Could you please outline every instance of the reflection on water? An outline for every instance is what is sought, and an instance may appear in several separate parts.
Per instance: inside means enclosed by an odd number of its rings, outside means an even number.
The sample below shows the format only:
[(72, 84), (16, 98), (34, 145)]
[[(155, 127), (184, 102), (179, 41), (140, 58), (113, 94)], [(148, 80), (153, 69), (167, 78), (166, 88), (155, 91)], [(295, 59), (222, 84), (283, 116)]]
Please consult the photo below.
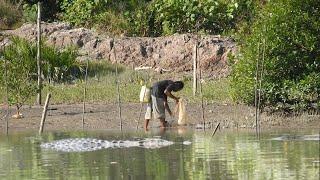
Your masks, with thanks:
[(179, 129), (167, 131), (161, 134), (161, 139), (176, 142), (172, 145), (156, 149), (147, 149), (136, 147), (103, 149), (90, 152), (59, 152), (52, 150), (45, 150), (40, 147), (40, 143), (69, 138), (93, 138), (107, 140), (131, 140), (139, 138), (151, 138), (159, 136), (159, 133), (129, 132), (125, 133), (113, 132), (50, 132), (40, 137), (33, 133), (19, 133), (6, 136), (0, 134), (0, 179), (91, 179), (163, 179), (319, 179), (319, 170), (320, 166), (319, 157), (319, 140), (292, 140), (288, 137), (285, 141), (273, 140), (278, 137), (290, 136), (301, 137), (305, 135), (317, 135), (318, 132), (270, 132), (263, 134), (258, 141), (253, 133), (245, 132), (219, 132), (212, 138), (210, 133), (188, 131)]
[(163, 148), (163, 147), (172, 145), (175, 142), (165, 140), (160, 138), (149, 138), (130, 140), (105, 140), (89, 138), (71, 138), (69, 139), (62, 139), (47, 143), (42, 143), (40, 146), (41, 148), (51, 150), (66, 152), (84, 152), (93, 151), (110, 148), (128, 148), (139, 147), (148, 149), (152, 149)]

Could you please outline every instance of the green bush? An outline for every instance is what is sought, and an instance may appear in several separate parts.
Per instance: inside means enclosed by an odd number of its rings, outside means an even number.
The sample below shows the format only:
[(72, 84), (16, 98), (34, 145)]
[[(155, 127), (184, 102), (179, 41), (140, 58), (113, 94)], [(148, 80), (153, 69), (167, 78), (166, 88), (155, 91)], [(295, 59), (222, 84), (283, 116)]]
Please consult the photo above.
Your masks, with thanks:
[[(61, 11), (60, 6), (61, 2), (58, 0), (42, 0), (41, 7), (41, 20), (44, 21), (54, 21), (58, 16)], [(23, 17), (24, 21), (29, 22), (36, 22), (37, 18), (37, 4), (38, 0), (25, 0), (22, 7)]]
[(35, 75), (32, 70), (34, 69), (35, 55), (34, 46), (31, 46), (23, 42), (13, 38), (13, 44), (7, 47), (0, 55), (2, 57), (0, 61), (0, 69), (1, 67), (0, 76), (0, 84), (1, 89), (6, 89), (8, 86), (8, 95), (9, 103), (16, 106), (17, 110), (17, 114), (19, 114), (19, 111), (23, 103), (36, 93), (37, 86), (34, 80), (36, 76)]
[(42, 55), (41, 53), (42, 58), (40, 58), (44, 61), (43, 70), (44, 77), (49, 80), (55, 82), (64, 82), (73, 80), (77, 78), (81, 75), (82, 66), (77, 62), (76, 61), (77, 53), (76, 55), (76, 50), (72, 48), (68, 48), (61, 51), (60, 51), (55, 48), (50, 46), (42, 45)]
[(28, 4), (24, 4), (23, 7), (23, 18), (25, 22), (31, 22), (35, 23), (37, 20), (37, 4), (31, 4), (33, 5)]
[[(72, 80), (79, 76), (80, 72), (80, 65), (76, 61), (76, 57), (77, 55), (75, 49), (69, 48), (63, 50), (59, 50), (53, 47), (48, 46), (41, 43), (41, 51), (42, 69), (43, 75), (45, 79), (49, 79), (56, 82), (64, 82)], [(5, 48), (3, 52), (4, 58), (8, 60), (20, 58), (24, 60), (24, 64), (28, 67), (28, 72), (34, 80), (37, 79), (37, 62), (36, 60), (37, 48), (35, 44), (21, 38), (13, 37), (12, 39), (11, 37), (12, 43), (10, 46)]]
[(176, 33), (185, 33), (198, 31), (211, 34), (217, 34), (237, 28), (237, 24), (243, 21), (251, 21), (257, 8), (258, 0), (170, 0), (156, 0), (152, 1), (148, 0), (122, 0), (116, 1), (94, 0), (87, 1), (85, 0), (63, 0), (61, 6), (63, 13), (63, 19), (76, 25), (83, 25), (89, 27), (96, 27), (101, 31), (108, 32), (112, 34), (124, 34), (130, 36), (158, 36)]
[(268, 3), (262, 11), (260, 16), (251, 28), (251, 33), (244, 41), (245, 43), (241, 45), (240, 54), (233, 68), (232, 77), (232, 94), (235, 100), (242, 101), (250, 104), (254, 103), (255, 76), (257, 59), (262, 63), (262, 56), (265, 43), (265, 55), (264, 66), (258, 69), (259, 75), (263, 68), (262, 87), (262, 105), (274, 107), (277, 109), (294, 110), (303, 110), (316, 107), (320, 100), (320, 39), (319, 35), (320, 31), (320, 25), (318, 17), (320, 17), (320, 5), (317, 0), (296, 1), (294, 0), (275, 0)]
[(20, 23), (21, 14), (19, 10), (12, 4), (9, 2), (5, 0), (0, 0), (0, 30), (7, 29), (9, 29), (15, 26)]
[(243, 21), (249, 21), (253, 16), (259, 1), (253, 0), (182, 0), (155, 0), (149, 4), (148, 19), (151, 36), (155, 36), (166, 35), (176, 33), (189, 33), (200, 32), (208, 34), (219, 34), (237, 28), (237, 24)]
[(133, 0), (129, 1), (125, 0), (114, 1), (98, 0), (92, 0), (88, 1), (84, 0), (64, 0), (61, 4), (61, 8), (63, 12), (63, 19), (75, 25), (79, 26), (94, 27), (101, 31), (115, 35), (119, 35), (123, 34), (128, 35), (140, 35), (144, 34), (147, 35), (147, 30), (148, 28), (145, 24), (145, 17), (147, 13), (144, 9), (146, 6), (146, 0)]
[(93, 24), (95, 16), (101, 13), (101, 9), (103, 9), (106, 5), (107, 1), (103, 0), (63, 0), (61, 4), (61, 8), (64, 13), (63, 15), (63, 19), (73, 24), (77, 25), (90, 26)]
[[(37, 87), (37, 60), (36, 62), (37, 49), (36, 45), (20, 38), (13, 37), (11, 40), (13, 42), (0, 53), (1, 60), (0, 61), (0, 87), (3, 91), (6, 87), (6, 82), (8, 86), (9, 101), (17, 107), (18, 112), (23, 103), (36, 93)], [(42, 63), (42, 69), (44, 78), (49, 79), (55, 82), (65, 82), (80, 77), (81, 73), (78, 65), (75, 60), (76, 55), (75, 50), (71, 49), (60, 51), (52, 47), (41, 45), (42, 55), (41, 54)]]
[(126, 19), (124, 15), (118, 13), (118, 12), (111, 11), (107, 11), (105, 12), (100, 14), (95, 17), (96, 22), (93, 26), (99, 30), (100, 31), (102, 31), (107, 34), (114, 35), (119, 35), (123, 34), (128, 35), (130, 30), (129, 23), (127, 19)]

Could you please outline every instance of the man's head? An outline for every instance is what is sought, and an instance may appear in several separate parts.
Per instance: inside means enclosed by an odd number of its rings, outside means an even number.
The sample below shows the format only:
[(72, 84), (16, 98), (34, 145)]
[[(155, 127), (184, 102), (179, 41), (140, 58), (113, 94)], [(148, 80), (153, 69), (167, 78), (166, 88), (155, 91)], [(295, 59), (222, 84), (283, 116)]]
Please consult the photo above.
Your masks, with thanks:
[(173, 85), (172, 91), (176, 92), (182, 90), (184, 86), (184, 83), (181, 81), (175, 81)]

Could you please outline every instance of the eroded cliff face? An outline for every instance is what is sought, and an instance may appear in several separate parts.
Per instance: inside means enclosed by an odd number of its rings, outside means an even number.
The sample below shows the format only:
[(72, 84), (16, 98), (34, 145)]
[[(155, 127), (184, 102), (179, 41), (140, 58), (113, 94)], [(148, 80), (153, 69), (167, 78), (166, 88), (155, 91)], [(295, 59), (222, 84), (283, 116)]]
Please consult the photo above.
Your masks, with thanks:
[[(132, 67), (143, 67), (141, 66), (151, 67), (154, 69), (175, 72), (185, 72), (192, 71), (193, 59), (192, 61), (193, 50), (197, 40), (197, 36), (192, 34), (177, 34), (169, 36), (152, 38), (153, 37), (125, 37), (115, 38), (102, 35), (88, 29), (82, 28), (73, 28), (69, 25), (64, 23), (42, 23), (42, 35), (47, 43), (59, 48), (70, 46), (75, 46), (79, 48), (79, 60), (83, 60), (87, 58), (91, 60), (107, 60), (113, 62), (117, 61), (122, 64)], [(227, 55), (236, 53), (236, 43), (230, 38), (218, 36), (207, 35), (198, 37), (198, 58), (201, 68), (205, 75), (212, 78), (223, 77), (229, 75), (229, 68), (227, 64)], [(36, 24), (26, 24), (15, 30), (1, 32), (7, 35), (13, 35), (25, 38), (32, 41), (36, 40)], [(3, 39), (0, 43), (0, 47), (9, 43), (8, 39)]]

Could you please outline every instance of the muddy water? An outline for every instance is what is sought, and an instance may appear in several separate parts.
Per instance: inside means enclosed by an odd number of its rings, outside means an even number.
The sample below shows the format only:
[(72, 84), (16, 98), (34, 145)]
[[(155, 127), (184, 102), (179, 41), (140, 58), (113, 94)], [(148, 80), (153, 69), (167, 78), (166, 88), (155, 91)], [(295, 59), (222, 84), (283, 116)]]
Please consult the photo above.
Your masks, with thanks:
[[(319, 179), (320, 160), (319, 130), (311, 130), (302, 132), (290, 131), (263, 132), (259, 141), (253, 132), (244, 132), (236, 131), (230, 132), (218, 131), (212, 139), (211, 134), (200, 131), (184, 130), (179, 130), (169, 130), (162, 132), (155, 130), (147, 133), (143, 132), (132, 132), (120, 133), (116, 131), (72, 132), (49, 132), (40, 137), (34, 132), (20, 132), (6, 136), (0, 133), (0, 179), (139, 179), (236, 179)], [(92, 138), (111, 141), (116, 140), (136, 140), (146, 138), (159, 138), (174, 142), (173, 145), (149, 149), (139, 147), (119, 148), (108, 148), (86, 152), (64, 152), (41, 148), (41, 144), (58, 140), (72, 138)]]

